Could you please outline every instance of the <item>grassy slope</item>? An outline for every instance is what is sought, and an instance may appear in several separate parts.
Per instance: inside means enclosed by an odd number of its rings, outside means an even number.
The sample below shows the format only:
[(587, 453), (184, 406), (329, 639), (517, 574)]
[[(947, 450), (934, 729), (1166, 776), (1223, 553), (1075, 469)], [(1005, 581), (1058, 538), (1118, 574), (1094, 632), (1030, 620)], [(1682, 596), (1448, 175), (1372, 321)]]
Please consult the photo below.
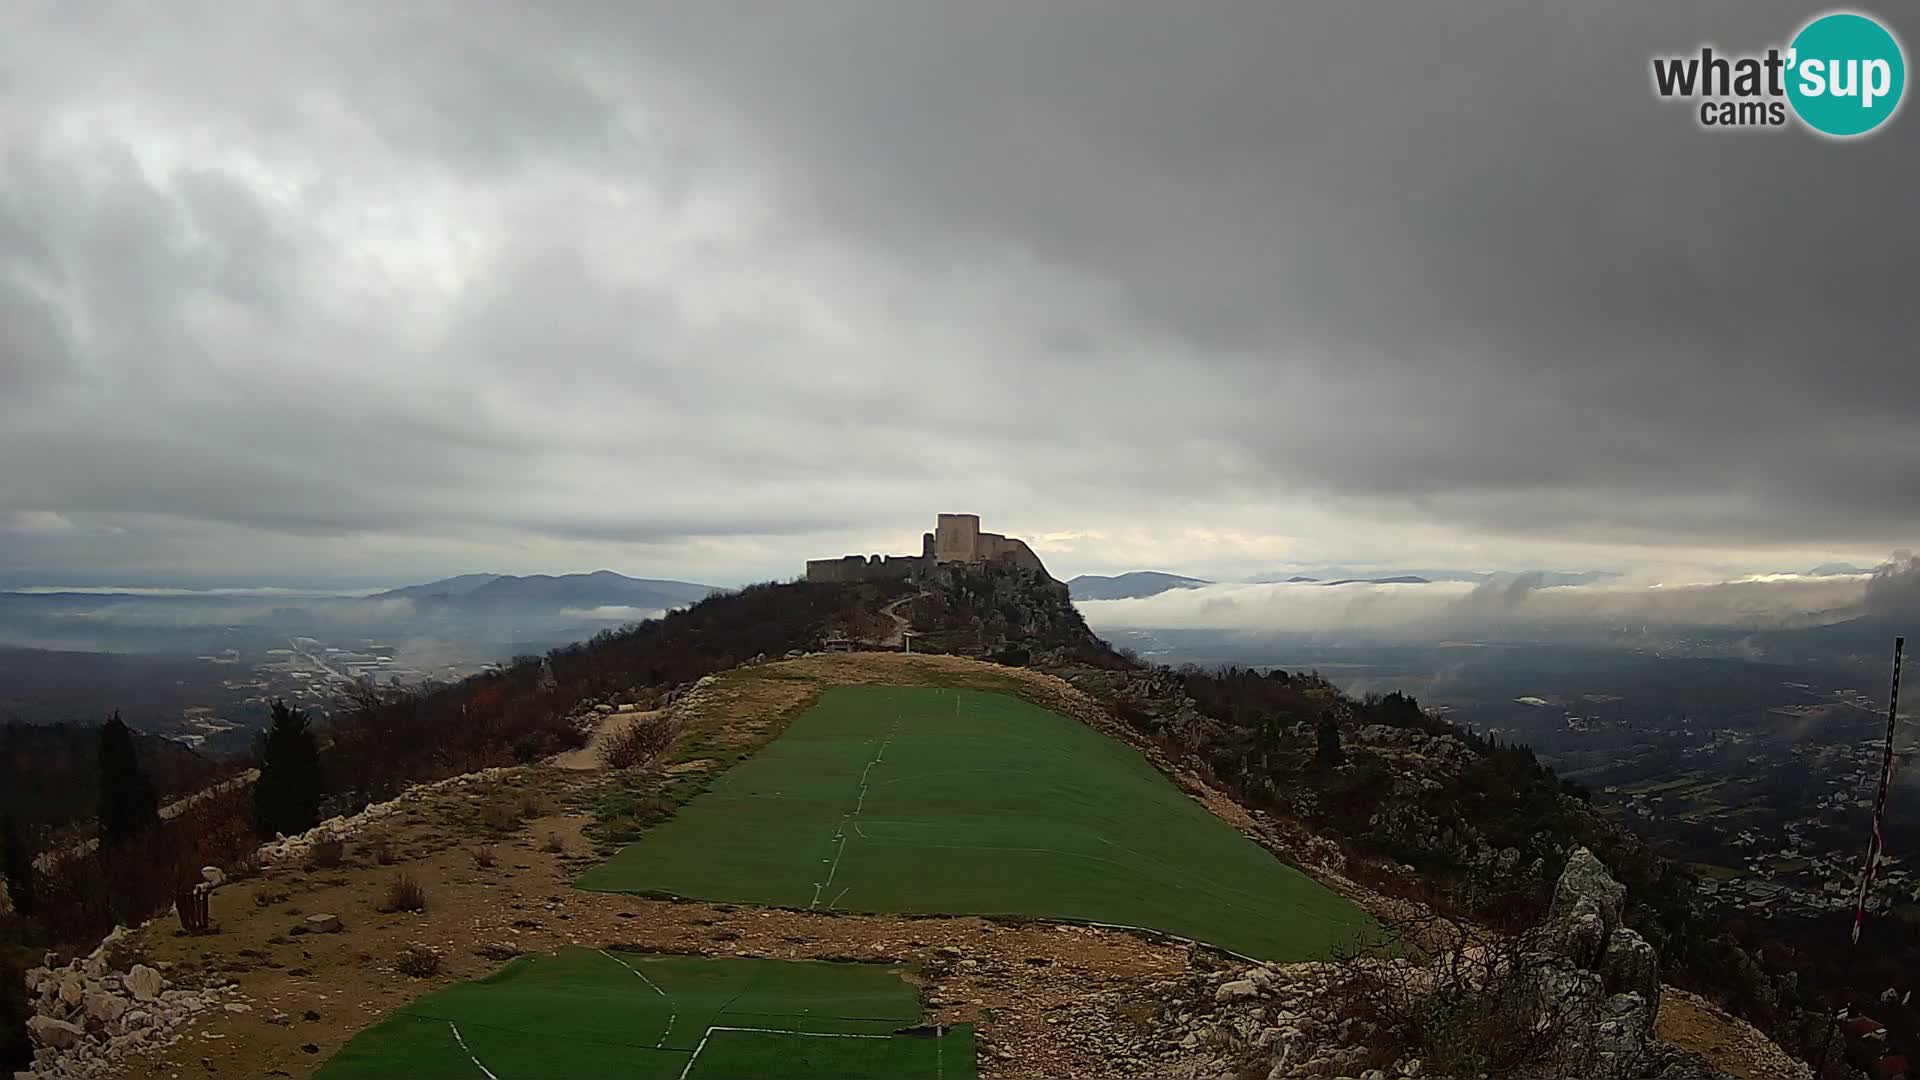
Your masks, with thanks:
[(759, 755), (731, 770), (709, 791), (581, 880), (582, 888), (661, 893), (712, 900), (849, 911), (1040, 916), (1154, 928), (1266, 959), (1291, 960), (1319, 956), (1372, 925), (1358, 909), (1272, 857), (1175, 789), (1130, 747), (1010, 696), (967, 690), (889, 687), (835, 687)]
[[(892, 966), (608, 953), (569, 948), (556, 955), (522, 957), (491, 977), (457, 985), (414, 1002), (354, 1039), (317, 1074), (319, 1080), (417, 1080), (480, 1076), (477, 1060), (503, 1080), (518, 1078), (679, 1077), (693, 1058), (692, 1077), (760, 1074), (772, 1067), (789, 1076), (971, 1077), (974, 1054), (970, 1030), (958, 1029), (939, 1039), (892, 1034), (920, 1022), (923, 1013), (914, 991)], [(814, 1037), (758, 1031), (710, 1031), (713, 1026), (818, 1033)]]

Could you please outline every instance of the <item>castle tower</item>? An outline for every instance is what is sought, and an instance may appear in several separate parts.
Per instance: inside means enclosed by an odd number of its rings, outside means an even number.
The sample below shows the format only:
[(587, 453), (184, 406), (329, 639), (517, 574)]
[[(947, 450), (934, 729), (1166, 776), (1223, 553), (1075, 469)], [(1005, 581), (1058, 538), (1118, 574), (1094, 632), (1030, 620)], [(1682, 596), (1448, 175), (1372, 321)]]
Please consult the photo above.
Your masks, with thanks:
[(979, 541), (979, 516), (975, 514), (956, 514), (942, 513), (937, 516), (935, 535), (934, 552), (936, 562), (974, 562), (980, 560)]

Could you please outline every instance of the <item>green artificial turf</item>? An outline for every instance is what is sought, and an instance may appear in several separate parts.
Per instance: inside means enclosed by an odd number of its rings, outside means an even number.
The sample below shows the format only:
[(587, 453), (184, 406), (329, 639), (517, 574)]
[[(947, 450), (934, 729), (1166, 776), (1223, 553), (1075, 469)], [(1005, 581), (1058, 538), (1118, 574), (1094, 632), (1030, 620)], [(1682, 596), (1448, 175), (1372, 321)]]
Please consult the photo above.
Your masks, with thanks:
[(966, 690), (864, 686), (833, 688), (762, 752), (728, 772), (709, 790), (579, 880), (583, 888), (832, 911), (1023, 915), (1151, 928), (1210, 943), (1260, 959), (1288, 961), (1322, 956), (1373, 927), (1365, 913), (1266, 852), (1179, 791), (1130, 747), (1009, 695)]
[(567, 949), (556, 955), (520, 957), (495, 975), (424, 996), (348, 1042), (316, 1075), (321, 1080), (483, 1080), (489, 1073), (499, 1080), (591, 1080), (616, 1076), (645, 1080), (667, 1080), (751, 1076), (809, 1078), (856, 1077), (970, 1080), (975, 1074), (971, 1028), (917, 1029), (924, 1014), (914, 992), (894, 966), (650, 955)]

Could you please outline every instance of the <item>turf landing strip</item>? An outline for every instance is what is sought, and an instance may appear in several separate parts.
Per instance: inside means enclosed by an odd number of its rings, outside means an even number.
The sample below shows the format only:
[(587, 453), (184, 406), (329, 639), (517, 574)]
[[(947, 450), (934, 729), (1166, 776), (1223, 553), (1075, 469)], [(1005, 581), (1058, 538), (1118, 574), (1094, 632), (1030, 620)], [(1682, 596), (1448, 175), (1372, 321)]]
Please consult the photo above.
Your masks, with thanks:
[(760, 753), (730, 770), (677, 814), (581, 877), (579, 887), (823, 911), (1034, 916), (1162, 930), (1263, 959), (1288, 961), (1321, 957), (1373, 928), (1365, 913), (1263, 850), (1180, 791), (1131, 748), (1082, 725), (1005, 694), (953, 689), (863, 686), (833, 688)]
[(741, 1076), (810, 1078), (851, 1077), (971, 1080), (976, 1075), (971, 1027), (913, 1031), (924, 1015), (915, 993), (893, 966), (728, 958), (683, 957), (568, 949), (553, 956), (523, 956), (491, 976), (425, 996), (350, 1040), (316, 1075), (321, 1080), (598, 1080), (615, 1076), (637, 1080), (713, 1080)]

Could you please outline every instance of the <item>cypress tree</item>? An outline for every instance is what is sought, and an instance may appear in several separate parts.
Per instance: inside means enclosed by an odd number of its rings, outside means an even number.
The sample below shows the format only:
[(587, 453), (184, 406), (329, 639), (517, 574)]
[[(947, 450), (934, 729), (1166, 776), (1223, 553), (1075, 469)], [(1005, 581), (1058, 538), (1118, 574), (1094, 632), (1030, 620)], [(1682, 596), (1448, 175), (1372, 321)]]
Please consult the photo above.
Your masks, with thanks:
[(309, 830), (318, 823), (323, 784), (317, 740), (304, 711), (290, 708), (280, 699), (272, 703), (272, 721), (263, 741), (260, 777), (254, 788), (255, 832), (265, 840), (278, 834), (293, 835)]
[(0, 946), (0, 1068), (9, 1074), (30, 1069), (32, 1065), (33, 1047), (27, 1022), (31, 1012), (24, 985), (23, 971), (15, 950), (9, 946)]
[(1338, 723), (1331, 711), (1321, 714), (1316, 726), (1317, 747), (1316, 752), (1316, 762), (1322, 769), (1331, 769), (1341, 764), (1345, 760)]
[(149, 777), (140, 767), (131, 732), (116, 710), (102, 728), (99, 746), (99, 820), (103, 844), (114, 844), (135, 836), (159, 822), (157, 793)]
[(0, 874), (5, 877), (13, 910), (20, 916), (34, 915), (35, 903), (32, 858), (17, 829), (13, 819), (9, 814), (0, 823)]

